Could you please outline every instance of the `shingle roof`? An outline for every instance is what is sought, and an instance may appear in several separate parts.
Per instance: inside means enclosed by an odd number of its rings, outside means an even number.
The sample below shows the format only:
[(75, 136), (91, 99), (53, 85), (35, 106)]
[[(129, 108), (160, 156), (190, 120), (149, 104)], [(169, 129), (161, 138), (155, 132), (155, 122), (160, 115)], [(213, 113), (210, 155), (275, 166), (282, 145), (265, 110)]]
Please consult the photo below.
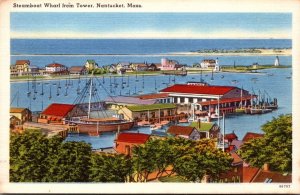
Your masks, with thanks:
[(194, 129), (194, 127), (186, 126), (177, 126), (173, 125), (175, 126), (170, 126), (168, 130), (166, 131), (169, 133), (175, 135), (184, 135), (189, 136), (192, 132)]
[(74, 72), (80, 72), (84, 69), (86, 68), (83, 66), (73, 66), (69, 68), (69, 70), (71, 73)]
[(19, 113), (23, 112), (26, 108), (21, 108), (11, 107), (10, 109), (10, 113)]
[(166, 98), (170, 95), (167, 93), (159, 93), (155, 94), (147, 94), (136, 96), (137, 97), (144, 100), (147, 99), (155, 99)]
[(141, 99), (137, 97), (127, 96), (116, 96), (112, 97), (109, 97), (105, 99), (105, 102), (108, 103), (122, 103), (129, 104), (144, 105), (148, 105), (155, 104), (156, 102), (156, 100), (141, 100)]
[(242, 163), (243, 163), (243, 161), (239, 155), (238, 156), (235, 152), (231, 152), (233, 153), (230, 153), (232, 158), (233, 158), (233, 160), (232, 165), (236, 165)]
[(245, 96), (241, 98), (240, 97), (234, 98), (228, 98), (220, 99), (218, 103), (218, 100), (214, 100), (202, 102), (197, 102), (203, 106), (208, 105), (215, 105), (219, 103), (221, 104), (222, 103), (226, 103), (240, 101), (242, 100), (240, 99), (245, 100), (251, 100), (251, 96)]
[(236, 88), (237, 87), (227, 86), (205, 86), (195, 85), (179, 84), (175, 84), (175, 85), (168, 87), (160, 91), (161, 92), (167, 92), (172, 93), (170, 92), (177, 93), (196, 94), (202, 94), (219, 95), (223, 95)]
[(137, 133), (120, 133), (118, 136), (116, 141), (119, 142), (135, 143), (140, 144), (144, 144), (150, 137), (151, 136), (147, 134)]
[(238, 138), (236, 134), (233, 132), (234, 133), (225, 134), (225, 139), (228, 139), (226, 140), (231, 139), (233, 140)]
[(288, 183), (292, 182), (292, 175), (288, 174), (289, 175), (284, 175), (278, 172), (276, 172), (260, 170), (254, 178), (252, 182), (257, 183), (261, 183), (266, 181), (266, 179), (269, 179), (271, 183)]
[(249, 132), (247, 132), (243, 139), (244, 142), (246, 142), (252, 139), (259, 138), (264, 136), (264, 134), (255, 133)]
[(214, 125), (214, 123), (208, 122), (209, 123), (205, 122), (201, 122), (200, 125), (200, 129), (199, 127), (199, 123), (197, 122), (192, 122), (190, 125), (190, 126), (195, 128), (199, 131), (207, 131), (211, 130), (211, 129)]
[(171, 109), (176, 108), (176, 105), (174, 104), (153, 104), (151, 105), (145, 105), (129, 106), (127, 107), (129, 110), (137, 112), (142, 111), (154, 110), (165, 109)]
[(16, 65), (24, 65), (25, 63), (30, 64), (30, 61), (28, 60), (17, 60), (16, 63)]
[(67, 115), (75, 106), (76, 105), (66, 104), (62, 104), (54, 103), (50, 105), (40, 114), (46, 115), (57, 116), (63, 117)]
[(259, 168), (253, 167), (243, 167), (243, 183), (248, 183), (252, 181), (252, 180), (259, 170)]
[(64, 67), (64, 65), (57, 63), (51, 63), (53, 64), (49, 64), (45, 67)]

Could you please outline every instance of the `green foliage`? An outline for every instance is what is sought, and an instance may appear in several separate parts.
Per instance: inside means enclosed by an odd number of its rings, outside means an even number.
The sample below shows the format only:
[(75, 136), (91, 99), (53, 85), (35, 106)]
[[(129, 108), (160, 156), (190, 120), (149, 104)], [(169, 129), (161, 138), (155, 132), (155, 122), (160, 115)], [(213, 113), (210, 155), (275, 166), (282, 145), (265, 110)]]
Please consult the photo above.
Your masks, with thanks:
[(216, 178), (222, 172), (229, 170), (231, 165), (232, 159), (228, 154), (223, 152), (215, 147), (214, 140), (206, 140), (193, 141), (181, 138), (168, 138), (164, 140), (160, 139), (152, 139), (145, 144), (134, 148), (133, 153), (133, 168), (136, 174), (135, 181), (144, 182), (151, 172), (157, 172), (156, 177), (160, 177), (164, 174), (170, 176), (175, 173), (188, 181), (199, 182), (206, 175)]
[(250, 140), (249, 142), (244, 143), (239, 152), (242, 158), (244, 159), (253, 166), (260, 167), (264, 165), (262, 164), (268, 163), (271, 169), (275, 171), (286, 172), (292, 172), (292, 114), (287, 115), (282, 115), (277, 118), (273, 118), (273, 120), (268, 122), (262, 126), (262, 129), (265, 133), (264, 137)]
[(95, 182), (126, 182), (131, 172), (131, 162), (130, 158), (126, 157), (127, 156), (117, 154), (115, 155), (105, 154), (102, 153), (98, 154), (92, 154), (91, 159), (91, 166), (90, 171), (89, 180)]

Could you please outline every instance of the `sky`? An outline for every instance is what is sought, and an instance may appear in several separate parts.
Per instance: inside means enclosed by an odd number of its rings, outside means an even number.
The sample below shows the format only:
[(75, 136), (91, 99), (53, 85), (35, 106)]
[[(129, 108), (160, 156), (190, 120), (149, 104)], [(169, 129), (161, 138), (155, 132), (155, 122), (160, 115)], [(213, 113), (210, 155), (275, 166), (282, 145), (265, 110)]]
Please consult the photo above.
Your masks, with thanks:
[(94, 13), (82, 12), (84, 13), (48, 12), (33, 13), (29, 12), (11, 12), (11, 38), (159, 38), (218, 38), (242, 38), (291, 38), (292, 30), (292, 15), (289, 13)]

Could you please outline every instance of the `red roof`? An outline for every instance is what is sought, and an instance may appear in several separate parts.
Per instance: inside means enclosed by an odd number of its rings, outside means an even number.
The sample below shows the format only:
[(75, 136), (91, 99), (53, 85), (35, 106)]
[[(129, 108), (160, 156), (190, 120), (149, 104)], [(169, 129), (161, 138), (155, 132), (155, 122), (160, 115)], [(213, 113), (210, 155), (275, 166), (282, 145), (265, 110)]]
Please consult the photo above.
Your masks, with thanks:
[(252, 167), (243, 167), (243, 183), (247, 183), (251, 182), (255, 175), (258, 173), (259, 169), (260, 168)]
[(244, 142), (246, 142), (252, 139), (259, 138), (264, 136), (264, 134), (255, 133), (249, 132), (247, 132), (243, 139)]
[(195, 127), (187, 126), (170, 126), (168, 130), (168, 134), (169, 133), (176, 135), (184, 135), (189, 136), (192, 132), (194, 128)]
[(285, 175), (282, 174), (278, 172), (268, 171), (260, 170), (255, 177), (252, 182), (257, 183), (264, 183), (268, 179), (270, 183), (291, 183), (292, 181), (292, 175), (289, 174)]
[(64, 65), (58, 63), (55, 63), (47, 65), (47, 67), (64, 67)]
[(234, 151), (233, 153), (232, 151), (231, 156), (233, 159), (232, 165), (233, 164), (234, 165), (238, 164), (243, 163), (243, 161), (239, 155), (237, 155)]
[(23, 65), (27, 63), (29, 66), (30, 62), (29, 60), (17, 60), (16, 63), (16, 65)]
[(224, 138), (228, 140), (230, 139), (231, 140), (237, 139), (238, 138), (236, 134), (233, 132), (234, 133), (227, 134), (226, 133)]
[(148, 94), (136, 96), (139, 98), (144, 100), (147, 99), (157, 99), (162, 98), (166, 98), (170, 95), (167, 93), (160, 93), (156, 94)]
[(67, 115), (75, 106), (76, 105), (66, 104), (62, 104), (54, 103), (50, 105), (40, 114), (47, 115), (63, 117)]
[(143, 144), (149, 139), (150, 135), (146, 134), (138, 133), (122, 133), (120, 134), (119, 134), (116, 141), (119, 142), (135, 143), (139, 144)]
[(163, 92), (172, 92), (177, 93), (196, 94), (202, 94), (219, 95), (223, 95), (236, 88), (237, 87), (227, 86), (203, 86), (197, 85), (179, 84), (175, 84), (175, 85), (168, 87), (160, 91)]
[[(225, 98), (227, 99), (223, 98), (225, 99), (220, 99), (219, 103), (221, 104), (222, 103), (236, 102), (241, 101), (241, 98)], [(218, 104), (218, 100), (214, 100), (210, 101), (200, 102), (197, 102), (203, 106), (208, 105), (216, 105)], [(242, 99), (243, 101), (247, 100), (251, 100), (251, 96), (246, 96), (248, 97), (243, 97)]]

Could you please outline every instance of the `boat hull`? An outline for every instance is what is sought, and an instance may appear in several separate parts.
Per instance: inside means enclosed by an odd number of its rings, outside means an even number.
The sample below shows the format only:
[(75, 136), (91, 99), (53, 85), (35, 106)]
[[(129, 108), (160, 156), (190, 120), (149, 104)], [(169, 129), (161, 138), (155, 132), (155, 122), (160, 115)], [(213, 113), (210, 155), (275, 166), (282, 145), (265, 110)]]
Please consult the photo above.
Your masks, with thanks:
[(112, 132), (120, 130), (121, 131), (127, 130), (131, 129), (134, 125), (134, 122), (132, 122), (128, 121), (130, 122), (114, 123), (99, 123), (98, 125), (94, 123), (95, 124), (77, 124), (78, 129), (79, 133), (97, 133), (97, 131), (100, 132)]

